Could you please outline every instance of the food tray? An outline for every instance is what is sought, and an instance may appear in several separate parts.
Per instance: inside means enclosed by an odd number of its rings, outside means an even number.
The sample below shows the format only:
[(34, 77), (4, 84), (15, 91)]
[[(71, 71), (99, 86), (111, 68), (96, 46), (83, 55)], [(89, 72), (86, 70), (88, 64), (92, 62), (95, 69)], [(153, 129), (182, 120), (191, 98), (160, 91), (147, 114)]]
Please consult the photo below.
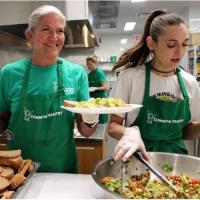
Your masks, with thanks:
[(18, 187), (16, 191), (15, 191), (11, 197), (11, 199), (17, 199), (17, 196), (23, 192), (26, 192), (22, 190), (26, 189), (25, 188), (25, 186), (26, 186), (33, 175), (38, 169), (40, 165), (40, 163), (34, 162), (33, 163), (34, 167), (33, 169), (25, 179), (21, 186)]

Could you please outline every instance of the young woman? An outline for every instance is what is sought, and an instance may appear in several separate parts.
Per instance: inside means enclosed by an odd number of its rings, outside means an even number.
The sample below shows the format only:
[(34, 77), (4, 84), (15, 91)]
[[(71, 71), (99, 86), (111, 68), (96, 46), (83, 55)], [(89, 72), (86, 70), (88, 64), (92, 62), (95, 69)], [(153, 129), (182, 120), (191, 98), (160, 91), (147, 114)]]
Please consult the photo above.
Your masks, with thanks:
[(198, 84), (194, 77), (179, 68), (179, 64), (187, 49), (189, 42), (189, 35), (187, 27), (183, 20), (179, 15), (160, 10), (155, 10), (149, 17), (146, 22), (143, 35), (141, 41), (134, 47), (128, 50), (123, 54), (113, 69), (117, 69), (121, 67), (125, 68), (120, 74), (118, 79), (111, 93), (111, 97), (116, 97), (121, 98), (127, 103), (133, 103), (142, 104), (143, 106), (140, 110), (131, 112), (126, 115), (112, 115), (111, 118), (108, 131), (111, 136), (119, 140), (112, 157), (117, 160), (121, 158), (125, 160), (137, 150), (140, 150), (144, 158), (148, 158), (146, 151), (170, 152), (175, 153), (188, 154), (182, 138), (193, 139), (200, 136), (200, 126), (198, 122), (193, 122), (200, 120), (200, 92)]
[[(108, 96), (108, 85), (106, 81), (106, 76), (104, 72), (96, 65), (98, 65), (98, 61), (97, 56), (93, 55), (92, 56), (88, 56), (86, 60), (88, 70), (90, 71), (88, 75), (89, 87), (90, 93), (90, 97), (95, 98), (99, 98), (97, 97), (103, 98), (107, 98)], [(106, 123), (108, 120), (108, 115), (103, 114), (99, 116), (99, 123)]]
[(60, 107), (63, 103), (64, 99), (78, 101), (89, 99), (88, 83), (87, 76), (83, 67), (57, 57), (63, 46), (65, 38), (64, 32), (65, 28), (65, 17), (56, 7), (46, 5), (38, 8), (30, 15), (29, 24), (26, 34), (29, 45), (32, 47), (32, 57), (23, 59), (6, 65), (1, 69), (0, 76), (0, 128), (2, 137), (10, 131), (14, 134), (14, 138), (7, 144), (9, 149), (22, 149), (22, 155), (24, 159), (28, 158), (41, 163), (39, 171), (46, 172), (69, 172), (73, 173), (77, 172), (76, 159), (76, 150), (73, 135), (74, 120), (76, 119), (79, 132), (86, 136), (91, 135), (96, 129), (91, 125), (98, 120), (98, 115), (78, 115), (61, 109)]

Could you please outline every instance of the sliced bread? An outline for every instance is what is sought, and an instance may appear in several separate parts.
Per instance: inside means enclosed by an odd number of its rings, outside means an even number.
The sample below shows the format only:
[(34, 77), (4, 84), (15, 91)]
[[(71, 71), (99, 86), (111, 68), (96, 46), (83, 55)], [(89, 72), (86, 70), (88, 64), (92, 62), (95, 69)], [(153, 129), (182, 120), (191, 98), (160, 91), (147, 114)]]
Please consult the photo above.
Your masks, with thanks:
[(0, 158), (15, 158), (21, 156), (21, 150), (19, 149), (17, 150), (12, 150), (4, 151), (0, 151)]
[(7, 166), (11, 167), (12, 168), (16, 171), (18, 171), (18, 170), (23, 162), (23, 160), (21, 156), (20, 157), (12, 158), (13, 159), (0, 158), (0, 165)]
[(0, 176), (1, 176), (10, 180), (10, 178), (11, 180), (14, 175), (14, 170), (10, 167), (1, 166), (2, 170), (0, 174)]
[(9, 180), (5, 178), (0, 176), (0, 192), (4, 192), (7, 188), (8, 187), (10, 186), (10, 181)]
[(14, 194), (14, 191), (5, 191), (2, 196), (1, 199), (11, 199), (13, 194)]

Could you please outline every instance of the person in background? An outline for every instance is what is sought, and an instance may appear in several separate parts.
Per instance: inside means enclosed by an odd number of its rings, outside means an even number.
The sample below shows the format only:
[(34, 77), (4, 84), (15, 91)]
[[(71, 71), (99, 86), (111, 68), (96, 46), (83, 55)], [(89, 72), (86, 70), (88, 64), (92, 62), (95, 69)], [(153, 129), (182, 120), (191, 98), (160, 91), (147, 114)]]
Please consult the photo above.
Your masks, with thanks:
[[(89, 86), (90, 96), (92, 98), (107, 98), (108, 96), (108, 85), (106, 81), (106, 76), (104, 72), (98, 67), (97, 68), (98, 61), (98, 57), (94, 55), (87, 57), (86, 62), (88, 70), (90, 71), (88, 75)], [(99, 116), (99, 123), (106, 123), (108, 120), (108, 115), (104, 114), (103, 114)]]
[(28, 158), (41, 164), (39, 172), (62, 172), (77, 173), (76, 156), (76, 149), (73, 135), (74, 121), (76, 120), (79, 132), (84, 136), (88, 137), (95, 131), (96, 127), (95, 125), (98, 120), (99, 115), (75, 114), (60, 108), (64, 100), (71, 100), (75, 101), (88, 100), (89, 98), (88, 82), (87, 75), (83, 67), (78, 65), (57, 57), (63, 46), (65, 38), (65, 18), (61, 11), (53, 6), (45, 5), (34, 10), (29, 19), (29, 23), (26, 32), (27, 41), (32, 48), (32, 56), (29, 58), (25, 58), (6, 65), (0, 70), (0, 132), (3, 139), (9, 133), (13, 133), (13, 137), (9, 137), (10, 141), (8, 141), (7, 145), (9, 149), (22, 149), (22, 155), (24, 159)]
[(144, 158), (148, 159), (149, 157), (146, 151), (161, 152), (168, 152), (182, 154), (188, 154), (183, 139), (192, 139), (200, 137), (200, 90), (195, 77), (180, 68), (179, 65), (186, 51), (189, 44), (189, 34), (186, 24), (180, 16), (163, 10), (156, 10), (150, 14), (146, 22), (143, 35), (141, 39), (137, 45), (124, 52), (114, 67), (114, 70), (122, 68), (126, 68), (120, 74), (111, 92), (110, 96), (120, 98), (127, 103), (134, 104), (142, 104), (143, 106), (140, 110), (134, 111), (127, 114), (111, 115), (108, 131), (109, 135), (119, 140), (113, 152), (113, 157), (116, 161), (120, 159), (125, 160), (132, 155), (135, 151), (140, 150)]

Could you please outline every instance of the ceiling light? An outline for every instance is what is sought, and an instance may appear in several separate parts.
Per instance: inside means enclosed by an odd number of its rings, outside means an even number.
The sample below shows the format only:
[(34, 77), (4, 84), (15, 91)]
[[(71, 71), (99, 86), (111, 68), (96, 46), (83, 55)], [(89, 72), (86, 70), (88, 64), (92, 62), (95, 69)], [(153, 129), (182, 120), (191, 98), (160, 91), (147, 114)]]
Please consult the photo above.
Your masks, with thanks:
[(129, 31), (133, 30), (136, 24), (136, 22), (128, 22), (125, 24), (124, 31)]
[(198, 18), (194, 19), (189, 19), (189, 21), (200, 21), (200, 19)]
[(135, 3), (140, 2), (145, 2), (147, 0), (131, 0), (131, 2)]
[(121, 39), (121, 43), (120, 41), (121, 44), (126, 44), (128, 39)]
[(120, 51), (124, 51), (124, 48), (120, 48)]

